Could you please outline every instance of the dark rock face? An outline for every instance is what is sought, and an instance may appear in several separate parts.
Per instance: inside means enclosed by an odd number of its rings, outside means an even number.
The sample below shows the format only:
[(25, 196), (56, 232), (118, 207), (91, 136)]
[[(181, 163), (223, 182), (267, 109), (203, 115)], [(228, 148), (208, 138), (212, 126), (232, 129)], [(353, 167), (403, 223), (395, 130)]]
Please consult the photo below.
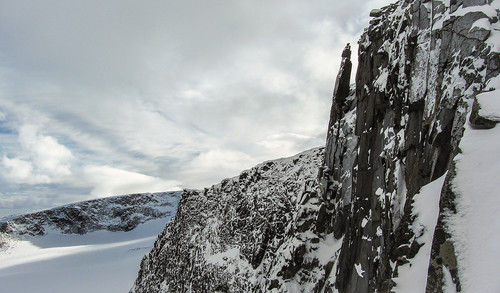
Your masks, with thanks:
[[(401, 1), (384, 9), (384, 13), (372, 21), (372, 25), (361, 38), (359, 50), (359, 64), (356, 80), (356, 108), (351, 115), (356, 115), (354, 134), (347, 138), (358, 143), (346, 153), (345, 139), (336, 134), (346, 127), (342, 114), (337, 115), (328, 132), (324, 171), (321, 175), (321, 189), (333, 221), (335, 237), (343, 240), (335, 286), (341, 292), (363, 292), (388, 291), (393, 285), (392, 277), (398, 276), (398, 267), (414, 257), (423, 243), (419, 243), (412, 228), (412, 199), (422, 186), (442, 176), (449, 169), (453, 158), (457, 153), (470, 102), (484, 87), (485, 75), (496, 70), (496, 63), (487, 61), (498, 57), (485, 42), (490, 34), (489, 30), (472, 26), (479, 18), (494, 22), (481, 11), (472, 11), (460, 16), (449, 16), (450, 8), (440, 1)], [(442, 275), (430, 274), (428, 290), (438, 292), (442, 287)], [(448, 258), (454, 257), (453, 244), (444, 237), (438, 240), (442, 246), (446, 241)], [(454, 267), (450, 266), (456, 287), (460, 288), (455, 260)], [(366, 273), (362, 274), (354, 269), (357, 264)], [(464, 7), (474, 5), (471, 1), (464, 1)], [(345, 164), (345, 155), (350, 156), (349, 164)], [(444, 191), (442, 197), (447, 198), (449, 193)], [(443, 226), (438, 224), (437, 231), (443, 230)], [(337, 152), (342, 154), (335, 156), (328, 155)], [(439, 255), (439, 250), (434, 249), (434, 254)], [(432, 285), (439, 278), (439, 285)]]
[[(204, 191), (189, 191), (184, 193), (177, 216), (159, 237), (154, 249), (143, 260), (138, 278), (131, 292), (391, 292), (396, 289), (402, 271), (407, 270), (415, 258), (424, 255), (428, 264), (426, 291), (443, 292), (445, 272), (450, 274), (452, 284), (458, 292), (462, 289), (456, 251), (446, 226), (447, 216), (455, 211), (456, 197), (452, 184), (455, 177), (454, 162), (470, 111), (470, 122), (478, 127), (491, 128), (498, 122), (481, 116), (475, 96), (484, 91), (487, 82), (499, 74), (499, 56), (487, 42), (491, 32), (487, 24), (498, 23), (498, 13), (476, 5), (488, 5), (491, 1), (447, 1), (404, 0), (372, 12), (372, 20), (359, 41), (358, 64), (355, 85), (350, 85), (351, 53), (349, 44), (342, 54), (342, 63), (335, 85), (324, 156), (320, 165), (316, 156), (311, 154), (305, 156), (311, 161), (299, 160), (278, 173), (274, 166), (261, 165), (233, 179)], [(422, 188), (432, 182), (443, 183), (435, 222), (421, 226), (415, 200)], [(312, 166), (318, 167), (318, 177), (311, 175)], [(275, 186), (290, 186), (285, 193)], [(273, 172), (272, 180), (265, 172)]]
[(84, 234), (98, 230), (119, 231), (130, 231), (140, 224), (153, 219), (171, 216), (174, 212), (181, 192), (164, 192), (162, 193), (155, 193), (135, 194), (111, 197), (81, 202), (43, 211), (0, 219), (0, 233), (8, 234), (16, 237), (33, 236), (40, 236), (45, 234), (47, 228), (54, 229), (65, 234)]

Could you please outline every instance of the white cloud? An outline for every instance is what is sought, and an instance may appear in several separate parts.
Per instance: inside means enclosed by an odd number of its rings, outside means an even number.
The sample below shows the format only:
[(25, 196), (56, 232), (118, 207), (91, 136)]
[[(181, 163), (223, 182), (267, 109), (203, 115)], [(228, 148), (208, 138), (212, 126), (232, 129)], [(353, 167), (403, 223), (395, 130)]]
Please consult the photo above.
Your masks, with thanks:
[(50, 203), (47, 199), (39, 197), (39, 198), (34, 197), (20, 196), (13, 196), (9, 197), (0, 197), (0, 209), (4, 209), (23, 208), (37, 206), (41, 204), (46, 204)]
[(41, 174), (33, 174), (33, 163), (16, 158), (11, 159), (4, 155), (1, 162), (3, 166), (1, 174), (7, 179), (17, 183), (38, 184), (50, 183), (51, 181), (49, 177), (45, 175)]
[(201, 91), (192, 89), (187, 89), (189, 90), (182, 91), (181, 94), (182, 97), (189, 100), (196, 100), (194, 101), (206, 100), (208, 99)]
[(263, 140), (256, 143), (269, 149), (270, 153), (278, 149), (283, 156), (290, 156), (295, 154), (303, 150), (303, 145), (309, 141), (314, 139), (309, 136), (293, 133), (284, 133), (282, 134), (275, 134), (267, 137)]
[(29, 178), (32, 175), (33, 167), (31, 163), (26, 161), (21, 160), (16, 158), (10, 159), (8, 157), (4, 156), (2, 160), (3, 166), (9, 170), (5, 173), (11, 176), (9, 177), (16, 178), (21, 179), (21, 180)]
[(29, 125), (23, 125), (19, 131), (19, 143), (21, 147), (20, 153), (21, 157), (8, 158), (5, 154), (1, 162), (3, 166), (2, 176), (10, 180), (18, 183), (37, 184), (43, 184), (59, 182), (63, 181), (67, 176), (71, 175), (71, 162), (74, 158), (70, 150), (60, 144), (53, 137), (39, 134), (37, 126)]
[(293, 94), (296, 90), (296, 88), (299, 83), (293, 75), (280, 68), (273, 66), (273, 64), (269, 64), (262, 62), (258, 62), (260, 63), (253, 64), (250, 70), (251, 73), (260, 84), (261, 84), (262, 88), (274, 94)]
[(94, 186), (94, 187), (91, 193), (93, 197), (100, 197), (123, 194), (166, 191), (173, 190), (179, 190), (178, 182), (170, 180), (164, 180), (160, 178), (119, 169), (108, 166), (88, 166), (82, 169), (86, 180)]
[(252, 158), (248, 155), (244, 153), (232, 150), (215, 149), (211, 149), (206, 152), (202, 153), (193, 159), (190, 163), (190, 167), (204, 169), (208, 170), (221, 169), (230, 169), (228, 170), (236, 169), (240, 169), (242, 165), (245, 165), (252, 161)]
[(51, 177), (54, 178), (70, 175), (71, 173), (70, 166), (71, 168), (71, 162), (74, 158), (70, 150), (63, 145), (59, 144), (57, 140), (50, 136), (43, 135), (38, 133), (38, 128), (33, 125), (24, 125), (19, 131), (19, 139), (21, 146), (29, 155), (38, 172), (46, 174)]
[(185, 166), (182, 167), (181, 173), (188, 180), (190, 188), (201, 188), (215, 184), (216, 184), (224, 178), (236, 176), (242, 171), (251, 167), (259, 162), (250, 156), (242, 152), (224, 149), (209, 149), (195, 157)]

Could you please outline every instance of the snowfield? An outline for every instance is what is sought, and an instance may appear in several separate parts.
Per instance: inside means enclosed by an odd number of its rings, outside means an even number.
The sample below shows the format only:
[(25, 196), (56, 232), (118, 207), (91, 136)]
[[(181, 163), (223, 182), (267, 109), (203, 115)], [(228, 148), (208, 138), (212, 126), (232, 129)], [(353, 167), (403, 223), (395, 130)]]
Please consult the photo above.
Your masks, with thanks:
[(82, 235), (65, 234), (49, 231), (47, 235), (40, 237), (34, 237), (27, 240), (14, 240), (11, 247), (0, 252), (0, 276), (1, 292), (8, 293), (25, 293), (30, 292), (45, 293), (76, 293), (85, 292), (99, 293), (128, 292), (137, 276), (141, 259), (151, 248), (157, 236), (170, 218), (162, 218), (149, 221), (128, 232), (121, 232), (97, 231)]
[(123, 195), (81, 202), (23, 215), (12, 216), (0, 219), (0, 293), (26, 293), (30, 292), (45, 293), (88, 292), (99, 293), (128, 292), (136, 279), (142, 257), (150, 251), (158, 234), (162, 231), (166, 224), (176, 213), (181, 192), (167, 192)]

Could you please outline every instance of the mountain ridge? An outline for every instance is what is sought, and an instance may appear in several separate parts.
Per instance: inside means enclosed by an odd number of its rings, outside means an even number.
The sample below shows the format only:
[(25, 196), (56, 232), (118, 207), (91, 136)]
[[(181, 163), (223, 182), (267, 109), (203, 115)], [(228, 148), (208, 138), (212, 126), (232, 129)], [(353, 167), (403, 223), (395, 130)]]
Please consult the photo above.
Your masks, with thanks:
[(175, 212), (178, 200), (181, 193), (180, 191), (172, 192), (145, 193), (121, 195), (78, 202), (64, 205), (50, 209), (24, 214), (5, 217), (0, 219), (0, 233), (8, 234), (16, 238), (23, 237), (44, 236), (47, 230), (52, 230), (64, 234), (84, 234), (100, 230), (115, 231), (129, 231), (141, 224), (154, 219), (172, 216)]
[(334, 88), (325, 146), (309, 150), (288, 158), (267, 161), (210, 187), (201, 190), (187, 189), (182, 192), (132, 195), (69, 205), (46, 211), (0, 219), (0, 232), (22, 238), (37, 237), (53, 230), (58, 233), (83, 234), (95, 231), (131, 231), (141, 223), (165, 216), (171, 216), (180, 196), (176, 215), (158, 236), (151, 250), (142, 260), (132, 293), (176, 292), (496, 292), (500, 290), (496, 261), (499, 255), (500, 228), (494, 224), (500, 203), (495, 184), (500, 177), (497, 151), (500, 147), (500, 102), (497, 97), (500, 86), (500, 0), (454, 0), (448, 1), (402, 0), (371, 12), (372, 20), (359, 41), (358, 66), (354, 85), (350, 80), (352, 68), (350, 44), (345, 48)]
[[(470, 199), (480, 188), (466, 180), (493, 168), (483, 157), (474, 156), (475, 150), (492, 151), (500, 139), (495, 128), (500, 113), (494, 90), (499, 87), (500, 59), (498, 40), (500, 1), (473, 0), (435, 1), (404, 0), (372, 12), (372, 21), (359, 40), (358, 65), (355, 86), (350, 85), (350, 48), (346, 47), (334, 90), (325, 150), (316, 176), (308, 173), (301, 188), (294, 188), (287, 198), (271, 192), (264, 197), (255, 197), (276, 184), (254, 174), (253, 181), (228, 182), (204, 191), (230, 211), (251, 200), (256, 207), (277, 196), (283, 202), (296, 198), (295, 207), (284, 214), (280, 210), (280, 201), (273, 203), (277, 213), (287, 219), (280, 226), (286, 228), (271, 234), (265, 225), (235, 227), (234, 232), (245, 231), (244, 241), (234, 242), (231, 237), (215, 237), (234, 221), (216, 205), (206, 205), (203, 220), (196, 220), (198, 215), (189, 213), (189, 207), (205, 204), (204, 194), (184, 194), (179, 207), (183, 216), (169, 223), (152, 250), (143, 260), (135, 285), (130, 292), (457, 292), (491, 292), (500, 290), (500, 285), (486, 268), (493, 266), (482, 252), (482, 244), (464, 240), (464, 235), (472, 230), (500, 232), (479, 210), (486, 209)], [(490, 182), (482, 180), (484, 200), (498, 203)], [(258, 209), (244, 208), (244, 219), (262, 216)], [(494, 246), (497, 237), (484, 241), (490, 253), (498, 253)], [(475, 136), (490, 142), (487, 146), (470, 143)], [(295, 181), (285, 175), (278, 184), (285, 185)], [(233, 188), (235, 184), (258, 187), (252, 190)], [(477, 270), (490, 281), (480, 283)], [(474, 262), (474, 256), (479, 253), (484, 263)], [(469, 268), (471, 262), (475, 263), (477, 272)], [(480, 165), (474, 165), (470, 158), (475, 158)], [(231, 202), (231, 198), (241, 198), (239, 202)], [(267, 211), (265, 221), (272, 219)], [(461, 225), (465, 218), (471, 224)]]

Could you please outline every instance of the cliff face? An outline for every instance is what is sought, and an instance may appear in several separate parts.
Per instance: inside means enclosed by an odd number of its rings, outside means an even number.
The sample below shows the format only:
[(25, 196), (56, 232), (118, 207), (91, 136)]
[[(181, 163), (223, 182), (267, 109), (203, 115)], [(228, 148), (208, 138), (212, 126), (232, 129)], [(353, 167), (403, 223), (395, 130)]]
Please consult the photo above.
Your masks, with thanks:
[[(384, 9), (361, 38), (359, 50), (359, 65), (356, 77), (356, 91), (352, 103), (335, 98), (345, 93), (334, 93), (334, 102), (328, 135), (324, 170), (320, 175), (320, 188), (329, 217), (326, 233), (333, 232), (336, 238), (342, 240), (334, 286), (341, 292), (357, 292), (388, 291), (395, 283), (393, 278), (398, 276), (398, 268), (406, 263), (431, 245), (423, 241), (424, 232), (415, 222), (414, 198), (423, 186), (445, 175), (453, 166), (453, 159), (458, 152), (468, 113), (476, 95), (484, 90), (485, 82), (498, 74), (498, 53), (493, 52), (486, 41), (491, 33), (488, 25), (498, 22), (497, 11), (485, 3), (470, 1), (401, 1)], [(442, 262), (430, 265), (428, 291), (439, 291), (442, 287)], [(450, 260), (447, 265), (457, 289), (461, 289), (458, 271), (455, 260)], [(451, 209), (454, 204), (448, 193), (449, 183), (441, 195), (441, 204), (449, 203)], [(438, 245), (434, 244), (432, 259), (438, 259), (440, 254)], [(447, 183), (455, 176), (452, 171), (447, 173)], [(434, 243), (447, 241), (441, 237), (434, 237)], [(435, 231), (444, 229), (442, 220)], [(456, 258), (452, 252), (447, 258)], [(428, 225), (424, 230), (434, 229)], [(450, 251), (454, 245), (449, 241)], [(443, 205), (441, 216), (445, 212)]]
[[(311, 193), (323, 154), (323, 149), (314, 149), (290, 158), (266, 162), (242, 173), (237, 177), (225, 180), (219, 184), (203, 190), (186, 190), (182, 195), (176, 215), (159, 236), (152, 250), (143, 260), (140, 271), (132, 292), (247, 292), (265, 290), (266, 276), (276, 261), (281, 263), (279, 250), (287, 236), (294, 233), (297, 211), (301, 204)], [(281, 274), (288, 278), (294, 275), (301, 267), (288, 264)]]
[[(480, 211), (492, 211), (469, 199), (479, 193), (487, 200), (497, 204), (492, 181), (470, 182), (471, 173), (498, 178), (486, 157), (499, 144), (500, 136), (494, 127), (500, 119), (500, 103), (495, 102), (500, 60), (498, 51), (499, 1), (475, 0), (428, 1), (406, 0), (372, 12), (373, 19), (359, 41), (358, 68), (354, 85), (350, 85), (351, 55), (350, 46), (346, 47), (335, 87), (324, 155), (320, 163), (313, 153), (302, 154), (306, 157), (281, 170), (273, 169), (272, 181), (265, 173), (263, 165), (254, 169), (250, 180), (248, 174), (203, 191), (188, 191), (183, 194), (178, 214), (161, 235), (150, 254), (144, 258), (133, 292), (441, 292), (445, 291), (494, 292), (500, 290), (494, 276), (477, 281), (478, 270), (486, 272), (488, 267), (474, 260), (475, 255), (487, 260), (484, 254), (473, 254), (484, 248), (464, 239), (474, 230), (500, 232)], [(491, 241), (485, 241), (485, 248), (495, 255), (500, 252)], [(472, 143), (478, 137), (488, 142), (487, 147)], [(494, 287), (480, 287), (489, 282)], [(317, 178), (313, 167), (319, 167)]]

